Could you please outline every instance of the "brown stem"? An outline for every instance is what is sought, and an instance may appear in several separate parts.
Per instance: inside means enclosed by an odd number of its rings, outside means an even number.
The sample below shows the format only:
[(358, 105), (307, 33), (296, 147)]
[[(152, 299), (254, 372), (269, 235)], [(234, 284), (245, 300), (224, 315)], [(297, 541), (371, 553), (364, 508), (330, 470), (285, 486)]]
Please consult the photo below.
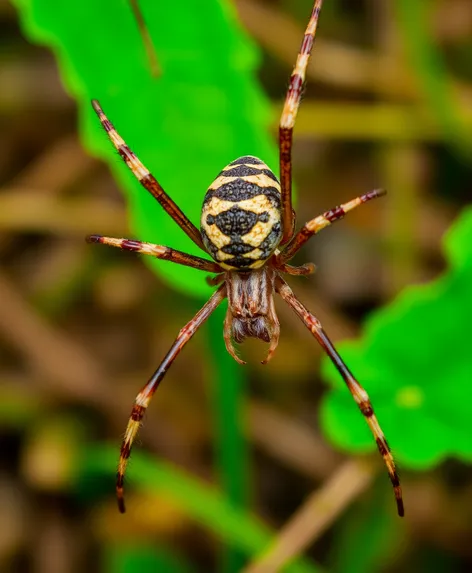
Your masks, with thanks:
[(352, 459), (343, 464), (319, 491), (314, 491), (281, 530), (270, 546), (252, 563), (244, 569), (242, 573), (275, 573), (283, 570), (283, 565), (297, 556), (318, 538), (333, 522), (336, 518), (372, 481), (378, 469), (378, 465), (370, 459)]

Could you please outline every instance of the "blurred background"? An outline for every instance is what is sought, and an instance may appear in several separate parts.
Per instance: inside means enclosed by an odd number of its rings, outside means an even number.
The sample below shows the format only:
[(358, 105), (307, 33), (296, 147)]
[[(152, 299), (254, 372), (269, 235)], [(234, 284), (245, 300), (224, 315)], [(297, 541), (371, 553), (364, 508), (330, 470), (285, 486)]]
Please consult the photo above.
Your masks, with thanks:
[[(17, 2), (17, 7), (0, 0), (0, 452), (0, 571), (38, 573), (184, 571), (192, 572), (283, 571), (283, 563), (299, 553), (306, 555), (286, 571), (380, 572), (409, 571), (460, 572), (472, 569), (472, 473), (469, 465), (452, 457), (417, 472), (402, 471), (407, 517), (400, 521), (379, 455), (355, 456), (331, 444), (322, 433), (318, 409), (327, 389), (320, 372), (322, 351), (290, 312), (277, 302), (283, 332), (274, 361), (263, 367), (264, 345), (248, 341), (241, 350), (249, 365), (241, 368), (223, 356), (221, 315), (198, 333), (177, 359), (152, 403), (132, 456), (127, 483), (127, 514), (119, 516), (114, 497), (114, 476), (120, 444), (135, 395), (166, 353), (180, 328), (193, 316), (206, 297), (202, 286), (197, 296), (159, 277), (135, 255), (85, 244), (83, 238), (90, 233), (137, 237), (136, 226), (130, 231), (127, 203), (107, 165), (87, 152), (79, 140), (77, 103), (64, 89), (53, 52), (25, 37), (16, 8), (28, 11), (35, 2)], [(315, 276), (290, 280), (293, 290), (320, 319), (335, 342), (360, 336), (365, 317), (393, 301), (408, 285), (428, 283), (448, 271), (441, 239), (472, 198), (470, 122), (472, 90), (472, 3), (467, 0), (326, 0), (296, 129), (293, 159), (299, 224), (336, 205), (379, 186), (389, 189), (387, 197), (364, 206), (309, 243), (297, 261), (317, 264)], [(285, 92), (311, 7), (310, 0), (237, 0), (227, 19), (261, 55), (253, 80), (267, 95), (268, 125), (258, 126), (273, 149)], [(272, 564), (244, 568), (271, 546)], [(178, 170), (183, 157), (197, 152), (183, 147), (170, 168)], [(285, 549), (277, 552), (277, 535), (287, 535)], [(191, 24), (200, 31), (208, 24), (203, 18)], [(205, 186), (191, 191), (202, 202)], [(472, 400), (471, 386), (458, 399)], [(395, 430), (390, 425), (388, 439), (395, 445)], [(92, 35), (82, 29), (84, 46)], [(469, 330), (452, 334), (469, 339)], [(159, 165), (149, 165), (160, 180)], [(174, 247), (173, 238), (159, 240)]]

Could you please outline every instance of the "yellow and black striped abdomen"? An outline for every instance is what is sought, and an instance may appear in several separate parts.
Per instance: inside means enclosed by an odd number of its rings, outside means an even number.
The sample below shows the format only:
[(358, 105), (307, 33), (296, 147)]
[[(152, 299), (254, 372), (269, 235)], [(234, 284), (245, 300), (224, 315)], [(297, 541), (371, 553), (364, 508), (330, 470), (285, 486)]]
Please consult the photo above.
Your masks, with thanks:
[(201, 220), (201, 231), (204, 244), (211, 256), (223, 267), (229, 270), (250, 270), (260, 268), (272, 254), (281, 240), (282, 233), (280, 205), (280, 183), (268, 166), (256, 157), (246, 156), (234, 161), (224, 168), (209, 188), (204, 199)]

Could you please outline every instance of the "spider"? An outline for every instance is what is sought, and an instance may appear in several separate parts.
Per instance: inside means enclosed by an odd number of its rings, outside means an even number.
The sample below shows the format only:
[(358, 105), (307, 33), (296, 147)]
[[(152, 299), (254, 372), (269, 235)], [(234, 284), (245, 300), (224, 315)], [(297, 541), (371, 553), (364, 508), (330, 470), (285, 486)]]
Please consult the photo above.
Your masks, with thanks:
[(274, 293), (278, 294), (293, 310), (320, 344), (342, 377), (372, 432), (384, 461), (393, 487), (399, 516), (404, 516), (402, 492), (393, 456), (375, 415), (368, 395), (345, 364), (318, 320), (296, 297), (282, 275), (310, 275), (315, 269), (311, 263), (296, 267), (288, 263), (308, 240), (358, 206), (384, 194), (384, 190), (374, 190), (328, 211), (309, 221), (295, 234), (295, 214), (292, 208), (292, 169), (291, 158), (293, 130), (305, 80), (306, 69), (314, 41), (322, 0), (316, 0), (314, 4), (288, 88), (279, 127), (280, 181), (262, 160), (249, 155), (238, 158), (222, 170), (207, 191), (203, 202), (200, 231), (185, 215), (178, 205), (169, 197), (155, 178), (130, 149), (106, 116), (97, 100), (92, 100), (92, 105), (102, 125), (119, 154), (145, 189), (149, 191), (192, 241), (213, 259), (200, 258), (168, 247), (135, 240), (94, 235), (87, 237), (88, 242), (103, 244), (188, 266), (215, 275), (207, 280), (211, 286), (218, 287), (206, 303), (182, 329), (158, 368), (136, 397), (121, 448), (117, 476), (116, 489), (119, 511), (125, 512), (123, 483), (131, 448), (146, 410), (153, 395), (180, 351), (223, 300), (227, 298), (228, 306), (223, 331), (226, 349), (239, 364), (245, 364), (235, 353), (233, 342), (241, 343), (248, 337), (258, 338), (270, 344), (265, 364), (271, 359), (278, 344), (280, 328), (274, 305)]

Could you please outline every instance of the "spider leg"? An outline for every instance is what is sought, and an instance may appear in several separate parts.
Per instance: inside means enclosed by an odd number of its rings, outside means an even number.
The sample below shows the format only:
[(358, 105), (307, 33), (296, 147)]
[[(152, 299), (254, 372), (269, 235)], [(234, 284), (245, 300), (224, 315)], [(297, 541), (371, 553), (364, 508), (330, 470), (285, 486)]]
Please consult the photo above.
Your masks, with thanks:
[(121, 513), (125, 513), (124, 494), (124, 476), (133, 443), (146, 410), (154, 393), (171, 365), (184, 346), (191, 338), (200, 327), (226, 296), (226, 287), (223, 283), (191, 321), (186, 324), (181, 330), (169, 351), (161, 363), (159, 367), (139, 393), (136, 398), (121, 447), (117, 475), (116, 489), (118, 506)]
[(341, 375), (371, 430), (376, 441), (379, 451), (383, 458), (393, 487), (397, 505), (398, 514), (404, 517), (404, 510), (401, 487), (394, 460), (387, 442), (375, 415), (367, 393), (354, 377), (337, 352), (332, 343), (324, 331), (318, 319), (306, 309), (295, 296), (290, 288), (279, 275), (276, 279), (276, 290), (290, 307), (291, 307), (314, 336), (325, 351)]
[(286, 273), (290, 275), (297, 276), (307, 276), (312, 274), (316, 271), (316, 266), (312, 263), (306, 263), (302, 265), (298, 266), (294, 266), (284, 263), (280, 263), (276, 258), (274, 267), (281, 272)]
[(278, 257), (278, 262), (283, 264), (293, 258), (299, 250), (311, 237), (338, 220), (344, 217), (345, 214), (359, 206), (371, 200), (385, 195), (386, 191), (382, 189), (374, 190), (358, 197), (346, 203), (336, 207), (309, 221), (305, 224), (291, 240), (286, 247)]
[(305, 80), (307, 64), (312, 50), (320, 11), (322, 4), (322, 0), (315, 0), (312, 12), (301, 46), (294, 69), (291, 76), (279, 127), (280, 178), (281, 182), (281, 201), (283, 232), (281, 245), (285, 244), (293, 237), (294, 217), (292, 205), (292, 167), (291, 160), (293, 129), (301, 99), (302, 91)]
[(164, 209), (184, 231), (194, 243), (204, 250), (205, 250), (199, 230), (195, 226), (185, 215), (173, 200), (168, 196), (155, 178), (147, 169), (130, 149), (115, 129), (104, 113), (97, 100), (92, 100), (92, 106), (100, 120), (111, 141), (124, 161), (142, 185), (151, 193)]
[(135, 252), (141, 254), (149, 255), (154, 257), (208, 272), (220, 273), (223, 269), (215, 262), (185, 253), (168, 247), (140, 241), (122, 238), (115, 238), (98, 235), (91, 235), (85, 238), (88, 243), (98, 243), (119, 248), (123, 250)]
[(222, 283), (225, 279), (225, 273), (223, 272), (215, 276), (207, 277), (206, 276), (206, 281), (209, 286), (217, 286)]

